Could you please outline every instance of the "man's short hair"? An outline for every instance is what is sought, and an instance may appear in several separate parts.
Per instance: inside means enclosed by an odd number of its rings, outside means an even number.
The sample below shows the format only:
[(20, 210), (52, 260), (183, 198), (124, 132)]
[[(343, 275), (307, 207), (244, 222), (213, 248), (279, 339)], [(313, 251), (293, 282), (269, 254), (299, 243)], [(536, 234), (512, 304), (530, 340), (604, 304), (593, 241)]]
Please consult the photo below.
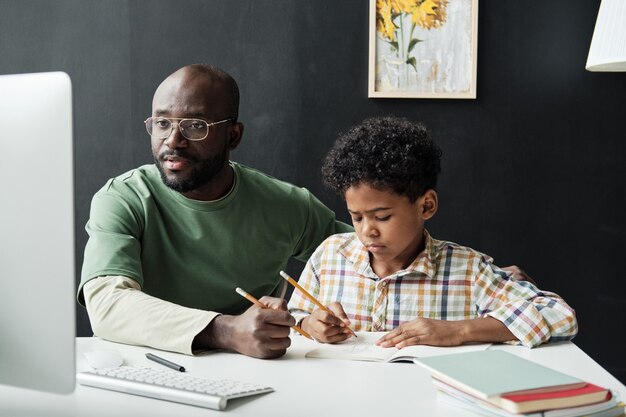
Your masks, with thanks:
[(387, 189), (399, 195), (405, 195), (414, 203), (427, 189), (436, 189), (437, 177), (441, 170), (440, 161), (442, 153), (437, 144), (433, 141), (424, 125), (407, 119), (388, 116), (367, 119), (350, 129), (347, 133), (341, 134), (325, 158), (322, 169), (323, 180), (328, 187), (343, 196), (347, 189), (365, 182), (376, 189)]
[(190, 71), (202, 74), (208, 76), (210, 79), (219, 81), (225, 89), (226, 95), (228, 102), (225, 104), (230, 115), (236, 121), (238, 117), (239, 102), (240, 98), (238, 85), (232, 76), (223, 70), (215, 66), (208, 64), (192, 64), (186, 67)]

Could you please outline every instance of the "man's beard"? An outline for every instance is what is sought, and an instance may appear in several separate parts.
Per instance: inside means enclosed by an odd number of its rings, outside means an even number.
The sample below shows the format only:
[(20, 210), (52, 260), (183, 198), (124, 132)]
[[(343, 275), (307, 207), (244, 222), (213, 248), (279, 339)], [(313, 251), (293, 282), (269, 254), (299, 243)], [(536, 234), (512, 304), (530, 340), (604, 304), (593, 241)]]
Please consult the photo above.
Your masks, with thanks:
[[(170, 152), (159, 155), (159, 158), (155, 158), (155, 164), (159, 171), (163, 183), (168, 187), (178, 192), (183, 193), (195, 190), (205, 185), (214, 179), (217, 174), (223, 169), (227, 158), (227, 152), (225, 148), (223, 151), (213, 157), (202, 162), (201, 165), (193, 169), (190, 173), (188, 178), (182, 179), (170, 179), (166, 176), (161, 164), (161, 159), (167, 155), (176, 155), (180, 152)], [(188, 159), (195, 162), (196, 160), (183, 155), (180, 155)]]

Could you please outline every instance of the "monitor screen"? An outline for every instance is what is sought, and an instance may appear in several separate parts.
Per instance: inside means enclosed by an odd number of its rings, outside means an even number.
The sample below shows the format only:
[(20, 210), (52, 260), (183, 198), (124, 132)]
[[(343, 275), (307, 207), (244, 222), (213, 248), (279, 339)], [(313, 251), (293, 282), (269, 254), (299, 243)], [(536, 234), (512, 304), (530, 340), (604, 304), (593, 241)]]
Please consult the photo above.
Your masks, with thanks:
[(75, 292), (72, 118), (71, 81), (67, 74), (60, 72), (0, 76), (0, 150), (2, 154), (0, 195), (0, 384), (58, 393), (72, 393), (75, 383)]

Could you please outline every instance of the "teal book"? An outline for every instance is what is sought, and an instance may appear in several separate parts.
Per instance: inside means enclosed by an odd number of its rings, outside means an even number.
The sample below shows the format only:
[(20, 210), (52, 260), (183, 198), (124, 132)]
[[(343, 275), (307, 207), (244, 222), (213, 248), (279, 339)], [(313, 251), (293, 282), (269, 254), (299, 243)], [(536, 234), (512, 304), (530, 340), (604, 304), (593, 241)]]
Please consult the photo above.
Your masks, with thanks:
[(421, 358), (416, 359), (415, 363), (421, 365), (430, 371), (433, 377), (479, 398), (486, 399), (506, 394), (525, 394), (547, 392), (577, 388), (585, 386), (586, 382), (572, 376), (557, 371), (501, 350), (487, 350)]

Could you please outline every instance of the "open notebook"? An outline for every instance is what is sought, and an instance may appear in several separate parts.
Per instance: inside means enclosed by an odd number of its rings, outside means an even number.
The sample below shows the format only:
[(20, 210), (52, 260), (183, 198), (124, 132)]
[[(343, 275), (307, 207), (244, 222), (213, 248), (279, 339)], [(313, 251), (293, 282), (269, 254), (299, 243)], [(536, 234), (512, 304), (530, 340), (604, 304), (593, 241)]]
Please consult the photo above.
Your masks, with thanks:
[(438, 347), (422, 345), (417, 345), (406, 347), (402, 349), (390, 348), (383, 348), (375, 345), (376, 341), (386, 333), (384, 332), (357, 332), (357, 338), (351, 338), (341, 343), (335, 344), (324, 344), (317, 348), (306, 353), (305, 357), (310, 358), (337, 359), (380, 362), (412, 362), (416, 358), (442, 355), (465, 352), (486, 350), (491, 344), (476, 344), (451, 347)]

